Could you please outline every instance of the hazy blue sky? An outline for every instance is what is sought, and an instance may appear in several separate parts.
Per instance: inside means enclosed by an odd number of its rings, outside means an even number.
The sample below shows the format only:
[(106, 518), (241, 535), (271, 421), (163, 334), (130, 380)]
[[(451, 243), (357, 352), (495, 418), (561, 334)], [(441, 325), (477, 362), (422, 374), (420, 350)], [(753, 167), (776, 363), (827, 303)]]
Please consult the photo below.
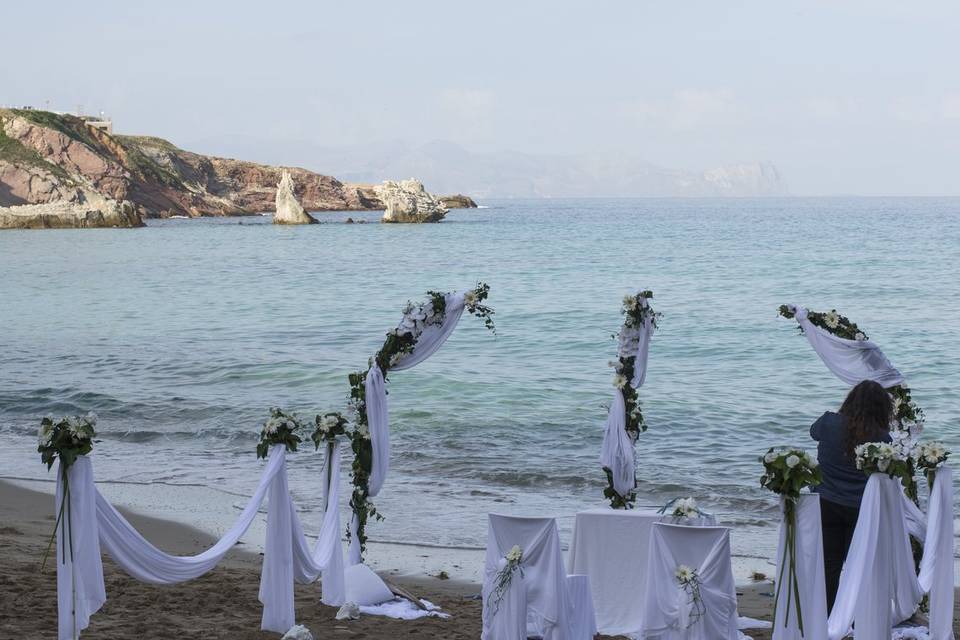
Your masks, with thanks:
[(157, 134), (193, 150), (211, 152), (229, 148), (232, 137), (256, 140), (271, 159), (292, 145), (352, 146), (400, 139), (414, 144), (447, 139), (474, 150), (513, 150), (538, 153), (629, 152), (656, 164), (692, 169), (765, 159), (777, 164), (795, 194), (960, 194), (960, 4), (954, 0), (911, 2), (878, 0), (634, 1), (326, 2), (123, 2), (9, 2), (2, 9), (0, 104), (108, 111), (120, 132)]

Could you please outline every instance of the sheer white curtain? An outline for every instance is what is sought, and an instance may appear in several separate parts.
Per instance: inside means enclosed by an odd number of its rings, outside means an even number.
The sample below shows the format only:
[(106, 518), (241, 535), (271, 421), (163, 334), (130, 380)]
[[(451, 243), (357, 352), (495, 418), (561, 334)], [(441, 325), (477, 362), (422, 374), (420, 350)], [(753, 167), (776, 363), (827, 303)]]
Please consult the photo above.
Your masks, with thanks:
[[(623, 396), (619, 389), (616, 389), (607, 417), (601, 451), (600, 461), (602, 466), (610, 469), (612, 473), (614, 490), (622, 496), (626, 496), (635, 486), (635, 454), (634, 443), (625, 430), (625, 406)], [(634, 375), (630, 383), (632, 387), (638, 388), (644, 384), (646, 374), (650, 341), (653, 329), (652, 319), (646, 318), (639, 332), (638, 348), (635, 354)]]
[(808, 309), (798, 305), (787, 305), (802, 329), (805, 336), (817, 354), (831, 372), (849, 385), (854, 385), (864, 380), (873, 380), (888, 388), (904, 383), (905, 379), (884, 354), (876, 343), (868, 340), (860, 341), (840, 338), (812, 324), (808, 318)]
[[(147, 540), (95, 489), (90, 459), (82, 455), (69, 469), (73, 554), (69, 550), (67, 542), (58, 537), (58, 596), (60, 639), (73, 638), (88, 625), (90, 616), (106, 601), (100, 551), (105, 550), (122, 569), (137, 580), (154, 584), (174, 584), (197, 578), (213, 569), (250, 527), (263, 501), (269, 495), (266, 544), (261, 578), (260, 599), (263, 604), (262, 629), (284, 633), (294, 624), (293, 581), (311, 582), (324, 575), (324, 601), (335, 605), (343, 596), (343, 565), (339, 534), (339, 518), (336, 507), (339, 492), (336, 484), (330, 490), (331, 509), (327, 510), (319, 539), (313, 551), (309, 550), (288, 489), (284, 446), (272, 447), (257, 489), (232, 527), (210, 549), (192, 556), (177, 556), (165, 553)], [(57, 510), (62, 499), (62, 482), (58, 473)], [(339, 469), (339, 451), (328, 463)]]
[[(368, 424), (372, 448), (372, 467), (368, 483), (369, 496), (374, 497), (379, 494), (389, 472), (390, 454), (389, 415), (385, 382), (383, 373), (375, 363), (367, 373), (365, 384), (365, 400)], [(465, 308), (463, 291), (453, 294), (447, 294), (444, 319), (442, 323), (425, 327), (411, 353), (407, 354), (391, 367), (391, 371), (400, 371), (414, 367), (434, 354), (446, 341), (459, 323)], [(361, 562), (361, 553), (357, 532), (358, 522), (355, 515), (351, 519), (350, 565)]]

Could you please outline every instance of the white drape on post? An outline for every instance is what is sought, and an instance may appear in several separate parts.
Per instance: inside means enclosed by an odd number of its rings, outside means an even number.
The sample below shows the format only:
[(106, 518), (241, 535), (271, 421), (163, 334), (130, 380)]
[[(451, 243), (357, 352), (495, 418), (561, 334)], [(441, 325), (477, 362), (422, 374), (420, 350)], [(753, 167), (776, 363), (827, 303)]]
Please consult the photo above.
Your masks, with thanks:
[[(782, 563), (786, 546), (786, 519), (784, 514), (780, 528), (780, 538), (777, 556), (778, 563), (776, 585), (782, 585), (775, 613), (776, 624), (773, 633), (774, 640), (827, 640), (827, 613), (821, 521), (819, 494), (805, 494), (800, 496), (796, 509), (796, 572), (803, 625), (802, 635), (799, 626), (798, 608), (788, 576), (788, 566)], [(781, 513), (783, 514), (784, 502), (781, 498)], [(788, 598), (790, 602), (789, 617), (787, 613)]]
[[(626, 496), (635, 486), (635, 454), (634, 443), (625, 430), (626, 420), (624, 399), (620, 390), (616, 389), (607, 417), (601, 451), (600, 461), (602, 466), (611, 470), (614, 490), (621, 496)], [(653, 329), (652, 319), (647, 317), (639, 331), (638, 349), (634, 356), (634, 375), (630, 383), (632, 387), (638, 388), (644, 384), (646, 374), (650, 341)]]
[(875, 473), (870, 476), (865, 490), (855, 531), (841, 576), (836, 600), (828, 622), (829, 640), (841, 640), (856, 621), (855, 636), (856, 640), (872, 640), (889, 636), (893, 624), (911, 616), (922, 598), (922, 590), (916, 576), (903, 507), (903, 490), (899, 481), (880, 473)]
[[(58, 640), (68, 640), (79, 637), (80, 632), (88, 626), (91, 615), (97, 612), (106, 600), (105, 589), (98, 540), (98, 524), (96, 515), (98, 495), (94, 486), (90, 460), (85, 456), (81, 456), (67, 469), (70, 499), (63, 513), (62, 526), (57, 526), (56, 537), (57, 550)], [(55, 508), (55, 513), (59, 513), (64, 500), (62, 469), (58, 466)]]
[(849, 385), (855, 385), (864, 380), (874, 380), (887, 389), (904, 383), (905, 379), (884, 354), (876, 343), (869, 340), (860, 341), (840, 338), (812, 324), (808, 317), (808, 309), (798, 305), (787, 305), (788, 309), (793, 313), (805, 336), (819, 357), (836, 376)]
[[(390, 450), (389, 415), (385, 381), (383, 373), (375, 362), (367, 373), (364, 390), (367, 418), (372, 450), (372, 467), (368, 483), (368, 490), (371, 497), (378, 496), (389, 472)], [(391, 371), (399, 371), (412, 368), (430, 357), (445, 343), (456, 327), (465, 309), (463, 292), (445, 295), (446, 302), (444, 318), (441, 323), (425, 326), (412, 352), (403, 356), (399, 361), (391, 366)], [(355, 513), (350, 522), (351, 538), (349, 553), (349, 561), (351, 565), (361, 563), (361, 552), (357, 532), (358, 522)]]
[[(100, 549), (106, 551), (123, 570), (139, 581), (155, 584), (174, 584), (197, 578), (213, 569), (250, 527), (265, 497), (269, 494), (266, 541), (259, 599), (264, 604), (261, 629), (284, 633), (294, 624), (293, 581), (312, 582), (322, 573), (324, 578), (324, 601), (336, 605), (343, 597), (343, 565), (339, 534), (339, 517), (337, 513), (338, 483), (331, 484), (329, 505), (317, 544), (312, 552), (308, 548), (288, 489), (284, 446), (275, 444), (271, 449), (258, 487), (235, 523), (217, 542), (204, 552), (191, 556), (177, 556), (165, 553), (147, 540), (95, 489), (90, 459), (82, 455), (69, 469), (73, 550), (72, 557), (58, 534), (58, 596), (60, 640), (71, 638), (89, 624), (89, 616), (98, 610), (106, 599), (104, 587)], [(339, 446), (331, 463), (335, 475), (339, 468)], [(58, 508), (62, 493), (62, 481), (58, 475)], [(62, 551), (67, 551), (65, 563)]]

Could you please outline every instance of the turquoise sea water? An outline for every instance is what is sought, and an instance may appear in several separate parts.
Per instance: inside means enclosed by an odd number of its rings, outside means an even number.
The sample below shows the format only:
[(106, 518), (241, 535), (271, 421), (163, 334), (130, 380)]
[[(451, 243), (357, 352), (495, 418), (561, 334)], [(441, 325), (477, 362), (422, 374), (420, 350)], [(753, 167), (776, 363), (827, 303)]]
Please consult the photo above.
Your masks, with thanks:
[[(310, 414), (345, 407), (348, 372), (363, 366), (398, 320), (403, 304), (430, 289), (452, 290), (487, 281), (496, 313), (496, 337), (468, 315), (443, 349), (418, 368), (391, 376), (392, 473), (377, 503), (389, 520), (370, 526), (371, 538), (482, 546), (487, 511), (559, 514), (566, 529), (576, 510), (601, 504), (604, 481), (597, 461), (611, 380), (621, 297), (639, 288), (651, 288), (663, 320), (652, 342), (649, 371), (641, 396), (650, 428), (638, 444), (641, 503), (654, 504), (689, 494), (744, 533), (734, 545), (744, 555), (774, 546), (775, 500), (758, 486), (758, 456), (771, 445), (812, 445), (807, 428), (824, 410), (837, 408), (847, 388), (827, 371), (795, 327), (775, 314), (778, 304), (794, 301), (822, 311), (834, 307), (858, 323), (905, 374), (928, 418), (928, 434), (960, 449), (960, 320), (960, 199), (862, 199), (653, 200), (525, 200), (488, 202), (489, 208), (455, 211), (440, 225), (323, 224), (306, 227), (273, 227), (268, 218), (154, 221), (140, 230), (0, 232), (0, 476), (45, 477), (33, 440), (40, 415), (95, 411), (101, 416), (95, 466), (98, 479), (206, 484), (242, 492), (254, 487), (260, 465), (253, 453), (258, 430), (271, 405)], [(290, 456), (292, 487), (302, 508), (316, 507), (321, 458), (311, 448)], [(378, 214), (320, 214), (325, 220), (378, 219)]]

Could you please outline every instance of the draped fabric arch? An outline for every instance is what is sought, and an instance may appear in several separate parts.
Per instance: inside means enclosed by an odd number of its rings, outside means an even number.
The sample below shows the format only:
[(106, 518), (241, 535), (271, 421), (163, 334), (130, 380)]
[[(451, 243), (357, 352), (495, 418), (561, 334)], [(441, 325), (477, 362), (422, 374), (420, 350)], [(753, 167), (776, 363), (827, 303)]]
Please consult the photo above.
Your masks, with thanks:
[(813, 324), (808, 317), (808, 309), (798, 305), (786, 305), (788, 310), (793, 313), (806, 338), (827, 368), (843, 381), (852, 386), (864, 380), (873, 380), (888, 388), (903, 384), (905, 380), (901, 373), (895, 368), (876, 343), (870, 340), (850, 340), (838, 337)]
[[(293, 582), (310, 583), (323, 576), (323, 603), (340, 606), (344, 599), (343, 557), (338, 508), (339, 482), (323, 483), (327, 507), (317, 543), (311, 548), (307, 543), (288, 488), (284, 445), (274, 445), (271, 450), (258, 486), (233, 526), (207, 550), (192, 556), (178, 556), (165, 553), (147, 540), (95, 488), (91, 460), (82, 455), (66, 470), (70, 488), (68, 514), (64, 527), (57, 527), (58, 636), (60, 640), (75, 639), (106, 600), (100, 549), (107, 552), (122, 569), (137, 580), (153, 584), (174, 584), (194, 579), (212, 570), (250, 527), (264, 499), (268, 499), (267, 531), (259, 596), (263, 607), (261, 629), (283, 633), (295, 624)], [(338, 443), (326, 463), (336, 479), (340, 464), (340, 448)], [(58, 472), (56, 508), (58, 514), (64, 497), (63, 474)]]
[[(375, 361), (366, 375), (364, 392), (368, 425), (373, 454), (371, 471), (368, 483), (368, 492), (371, 497), (377, 496), (382, 488), (389, 472), (390, 452), (389, 414), (385, 376)], [(464, 291), (446, 295), (445, 315), (441, 323), (425, 327), (412, 351), (406, 354), (390, 367), (391, 371), (400, 371), (410, 369), (429, 358), (446, 342), (457, 326), (465, 310)], [(362, 563), (361, 547), (358, 534), (359, 520), (354, 512), (350, 525), (349, 564)]]

